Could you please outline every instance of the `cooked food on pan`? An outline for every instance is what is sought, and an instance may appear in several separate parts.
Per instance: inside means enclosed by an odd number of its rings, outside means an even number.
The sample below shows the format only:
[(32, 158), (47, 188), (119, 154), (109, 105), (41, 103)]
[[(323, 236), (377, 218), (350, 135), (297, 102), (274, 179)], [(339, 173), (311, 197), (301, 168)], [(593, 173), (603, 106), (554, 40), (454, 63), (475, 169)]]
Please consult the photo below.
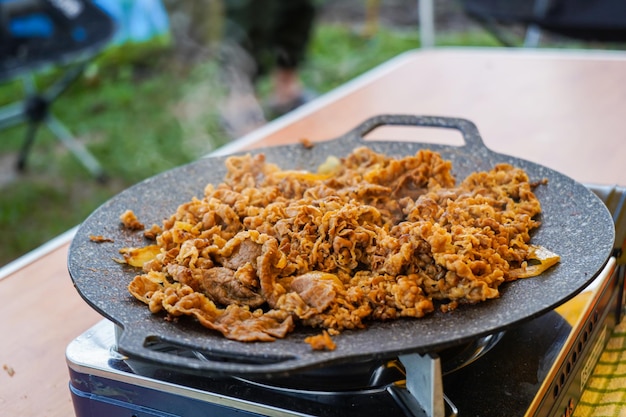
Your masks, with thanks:
[[(498, 297), (501, 283), (536, 276), (559, 261), (559, 256), (530, 243), (532, 230), (539, 227), (540, 204), (533, 191), (535, 186), (522, 169), (499, 163), (491, 171), (473, 173), (457, 185), (453, 176), (451, 163), (432, 150), (423, 150), (410, 157), (395, 158), (361, 147), (343, 159), (331, 158), (315, 172), (285, 170), (266, 162), (263, 155), (232, 156), (226, 160), (227, 172), (222, 183), (206, 185), (204, 196), (181, 204), (172, 216), (144, 232), (155, 244), (140, 248), (121, 249), (126, 263), (143, 269), (128, 286), (131, 295), (148, 305), (152, 313), (166, 312), (168, 317), (193, 316), (204, 326), (222, 333), (225, 337), (243, 342), (270, 341), (284, 337), (300, 325), (319, 329), (320, 334), (306, 339), (314, 349), (334, 349), (331, 337), (346, 329), (362, 329), (371, 321), (423, 317), (438, 308), (447, 312), (462, 304), (473, 304)], [(134, 227), (140, 222), (129, 212), (123, 214), (123, 222)]]

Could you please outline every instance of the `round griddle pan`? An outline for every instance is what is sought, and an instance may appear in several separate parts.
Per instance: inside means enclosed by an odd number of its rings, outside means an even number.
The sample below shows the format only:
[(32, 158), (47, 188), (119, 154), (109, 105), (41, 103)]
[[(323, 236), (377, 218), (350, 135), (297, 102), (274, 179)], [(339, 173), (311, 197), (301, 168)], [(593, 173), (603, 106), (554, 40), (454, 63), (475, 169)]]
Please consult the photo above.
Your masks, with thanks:
[[(276, 163), (282, 168), (314, 170), (330, 155), (342, 157), (361, 145), (394, 157), (406, 156), (424, 148), (439, 152), (453, 163), (453, 173), (459, 182), (475, 170), (490, 170), (497, 163), (509, 163), (526, 170), (532, 182), (548, 178), (548, 184), (539, 186), (534, 190), (542, 205), (542, 224), (532, 237), (533, 242), (559, 254), (562, 262), (539, 276), (503, 284), (500, 298), (470, 306), (462, 306), (450, 313), (437, 312), (425, 318), (370, 323), (366, 329), (344, 332), (333, 338), (337, 346), (334, 351), (313, 351), (303, 340), (307, 335), (317, 334), (320, 330), (298, 328), (286, 338), (272, 342), (244, 343), (225, 339), (222, 335), (204, 328), (189, 317), (174, 323), (164, 320), (164, 315), (150, 313), (146, 306), (128, 294), (127, 285), (137, 273), (137, 269), (114, 262), (120, 248), (148, 245), (141, 232), (131, 232), (120, 226), (119, 215), (130, 208), (146, 226), (159, 224), (185, 202), (196, 196), (201, 198), (205, 184), (221, 182), (225, 173), (224, 157), (208, 157), (163, 173), (139, 183), (115, 196), (92, 213), (78, 229), (69, 251), (69, 272), (76, 288), (87, 303), (119, 327), (118, 350), (130, 358), (183, 372), (264, 377), (281, 376), (317, 367), (396, 357), (401, 354), (434, 352), (468, 342), (478, 337), (499, 332), (551, 310), (576, 295), (598, 275), (611, 255), (615, 232), (613, 221), (605, 205), (589, 190), (572, 179), (549, 168), (524, 160), (493, 152), (485, 146), (474, 124), (464, 119), (399, 115), (382, 115), (367, 120), (341, 137), (309, 147), (297, 144), (260, 149), (250, 153), (264, 153), (268, 161)], [(425, 126), (458, 129), (466, 141), (462, 147), (392, 141), (365, 141), (363, 136), (381, 125)], [(89, 235), (100, 235), (113, 239), (112, 243), (96, 243), (90, 240)]]

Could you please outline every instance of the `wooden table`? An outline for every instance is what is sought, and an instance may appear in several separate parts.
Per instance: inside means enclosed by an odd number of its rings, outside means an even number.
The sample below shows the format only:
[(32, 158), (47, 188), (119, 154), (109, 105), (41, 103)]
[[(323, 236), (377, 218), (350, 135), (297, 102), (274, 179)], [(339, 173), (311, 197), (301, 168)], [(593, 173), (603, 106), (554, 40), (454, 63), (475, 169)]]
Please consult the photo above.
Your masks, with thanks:
[[(405, 53), (305, 106), (220, 149), (219, 154), (250, 147), (287, 143), (304, 139), (318, 141), (339, 136), (372, 115), (389, 113), (437, 115), (468, 118), (476, 123), (487, 146), (494, 150), (547, 165), (581, 182), (626, 185), (626, 171), (622, 160), (626, 155), (626, 136), (624, 129), (626, 102), (626, 53), (565, 51), (515, 50), (435, 49)], [(64, 357), (65, 347), (77, 336), (101, 319), (81, 298), (72, 286), (66, 267), (67, 250), (72, 235), (70, 231), (55, 240), (0, 270), (0, 409), (5, 416), (69, 416), (74, 414), (68, 388), (68, 375)], [(372, 137), (391, 137), (406, 140), (435, 140), (442, 143), (463, 144), (456, 131), (446, 132), (385, 127), (372, 132)]]

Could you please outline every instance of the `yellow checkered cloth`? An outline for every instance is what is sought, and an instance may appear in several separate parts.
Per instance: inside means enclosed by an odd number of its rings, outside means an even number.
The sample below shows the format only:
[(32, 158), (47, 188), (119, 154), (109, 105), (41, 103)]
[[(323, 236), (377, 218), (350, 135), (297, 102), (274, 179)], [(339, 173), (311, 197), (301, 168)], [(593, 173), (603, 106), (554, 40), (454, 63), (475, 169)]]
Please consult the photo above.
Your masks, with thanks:
[(615, 329), (589, 380), (579, 403), (574, 412), (574, 417), (626, 417), (626, 319), (623, 319)]

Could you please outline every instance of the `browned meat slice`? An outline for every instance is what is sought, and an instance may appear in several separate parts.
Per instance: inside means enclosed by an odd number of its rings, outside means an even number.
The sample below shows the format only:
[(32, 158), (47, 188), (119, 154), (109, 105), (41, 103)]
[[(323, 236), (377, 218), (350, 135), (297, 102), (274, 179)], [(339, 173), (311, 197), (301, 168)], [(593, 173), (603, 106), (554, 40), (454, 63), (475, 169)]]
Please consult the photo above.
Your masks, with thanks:
[(265, 302), (262, 296), (255, 291), (259, 289), (245, 284), (257, 284), (250, 274), (254, 274), (254, 269), (243, 267), (237, 271), (223, 267), (215, 267), (208, 270), (201, 271), (202, 275), (200, 282), (200, 287), (201, 291), (220, 304), (225, 305), (235, 304), (248, 306), (254, 308), (258, 307)]
[(176, 264), (168, 264), (165, 268), (167, 272), (174, 280), (186, 285), (190, 286), (194, 291), (198, 291), (200, 288), (200, 283), (196, 276), (194, 276), (193, 271), (189, 268), (182, 265)]
[[(157, 312), (162, 307), (172, 316), (190, 315), (195, 317), (203, 326), (220, 332), (227, 338), (244, 342), (259, 341), (269, 342), (279, 338), (283, 338), (294, 329), (293, 319), (290, 314), (280, 311), (271, 311), (264, 314), (259, 311), (251, 312), (248, 308), (232, 304), (225, 309), (220, 309), (204, 295), (194, 291), (188, 286), (177, 284), (173, 284), (154, 292), (150, 304), (158, 302), (159, 306), (150, 311)], [(147, 281), (139, 276), (134, 281)]]
[(293, 279), (290, 286), (290, 290), (295, 291), (309, 306), (314, 308), (321, 312), (327, 308), (335, 299), (336, 295), (336, 286), (341, 284), (335, 275), (316, 271), (298, 276)]
[(284, 338), (289, 332), (293, 331), (294, 325), (293, 318), (289, 313), (278, 310), (272, 310), (266, 313), (259, 315), (252, 313), (248, 310), (241, 307), (229, 306), (224, 313), (216, 322), (225, 329), (224, 334), (227, 338), (244, 342), (259, 341), (272, 341), (278, 338)]
[(234, 270), (238, 269), (247, 263), (251, 264), (252, 266), (256, 268), (257, 259), (261, 254), (262, 245), (254, 242), (251, 239), (247, 238), (239, 241), (239, 244), (234, 248), (229, 256), (219, 256), (215, 258), (225, 267)]

